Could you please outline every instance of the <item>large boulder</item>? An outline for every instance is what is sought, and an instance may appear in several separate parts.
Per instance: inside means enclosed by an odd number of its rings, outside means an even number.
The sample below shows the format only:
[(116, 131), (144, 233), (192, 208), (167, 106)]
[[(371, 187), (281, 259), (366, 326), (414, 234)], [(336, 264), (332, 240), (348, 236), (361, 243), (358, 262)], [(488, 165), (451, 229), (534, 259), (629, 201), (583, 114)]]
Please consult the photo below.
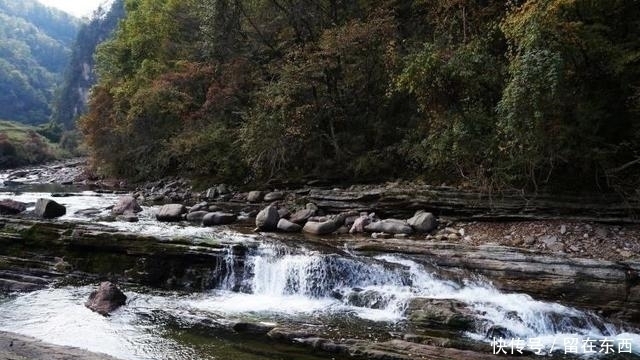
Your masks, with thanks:
[(186, 219), (187, 221), (197, 223), (201, 223), (205, 215), (209, 214), (209, 211), (202, 210), (200, 211), (194, 211), (187, 214)]
[(15, 215), (20, 213), (26, 210), (28, 204), (9, 199), (5, 199), (0, 201), (0, 215)]
[(357, 218), (356, 218), (351, 227), (349, 232), (352, 233), (362, 233), (365, 231), (365, 227), (370, 224), (371, 220), (370, 216), (364, 215), (363, 215)]
[(364, 227), (365, 231), (373, 233), (376, 232), (382, 232), (390, 234), (409, 234), (413, 233), (413, 228), (403, 220), (393, 219), (387, 219), (375, 222), (369, 224)]
[(286, 219), (282, 218), (283, 219), (280, 219), (277, 225), (277, 228), (279, 231), (292, 233), (299, 232), (302, 230), (302, 226), (298, 224), (292, 222)]
[(315, 216), (316, 212), (316, 210), (310, 209), (304, 209), (297, 211), (290, 216), (289, 220), (294, 223), (299, 224), (305, 224), (311, 217)]
[(111, 211), (112, 215), (122, 215), (126, 213), (130, 213), (134, 214), (142, 211), (143, 210), (136, 200), (133, 196), (121, 196), (118, 201), (114, 206)]
[(303, 228), (303, 232), (315, 235), (325, 235), (330, 234), (336, 231), (341, 226), (340, 222), (335, 220), (336, 219), (333, 219), (322, 222), (314, 222), (310, 221), (305, 224)]
[(202, 220), (202, 224), (205, 226), (210, 226), (225, 225), (230, 224), (236, 221), (237, 217), (235, 214), (222, 212), (212, 212), (205, 215)]
[(438, 225), (436, 217), (431, 213), (420, 210), (413, 214), (415, 215), (406, 221), (416, 232), (421, 233), (429, 233), (435, 230)]
[(284, 198), (284, 193), (279, 191), (274, 191), (276, 192), (271, 192), (266, 194), (264, 197), (264, 201), (267, 202), (271, 202), (281, 200)]
[(258, 213), (256, 217), (256, 226), (258, 230), (265, 231), (276, 231), (277, 227), (280, 217), (278, 211), (276, 207), (270, 205)]
[(127, 298), (125, 294), (112, 283), (107, 281), (100, 284), (97, 290), (94, 290), (90, 295), (88, 300), (85, 304), (85, 306), (93, 311), (106, 316), (110, 313), (126, 303)]
[(161, 207), (156, 215), (156, 219), (159, 221), (168, 222), (173, 222), (182, 220), (182, 215), (187, 212), (187, 208), (181, 204), (168, 204)]
[(260, 191), (250, 191), (247, 195), (247, 201), (253, 203), (262, 201), (263, 197), (263, 193)]
[(57, 218), (66, 215), (66, 207), (52, 200), (41, 198), (37, 200), (34, 212), (36, 216), (47, 219)]

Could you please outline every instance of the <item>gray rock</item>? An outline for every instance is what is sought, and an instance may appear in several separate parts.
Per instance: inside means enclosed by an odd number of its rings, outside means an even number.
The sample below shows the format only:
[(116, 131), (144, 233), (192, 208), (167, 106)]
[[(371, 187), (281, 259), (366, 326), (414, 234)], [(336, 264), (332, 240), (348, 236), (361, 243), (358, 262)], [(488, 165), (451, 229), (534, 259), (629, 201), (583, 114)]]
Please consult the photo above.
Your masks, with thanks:
[(0, 202), (0, 215), (16, 215), (26, 210), (28, 204), (9, 199), (5, 199)]
[(305, 209), (309, 210), (313, 210), (314, 212), (318, 212), (319, 210), (318, 206), (316, 204), (312, 203), (307, 203), (305, 207)]
[(202, 211), (207, 210), (209, 205), (208, 204), (207, 202), (202, 202), (193, 206), (189, 209), (189, 213), (195, 212), (198, 211)]
[(174, 222), (182, 220), (182, 215), (188, 211), (185, 206), (181, 204), (168, 204), (161, 207), (156, 215), (156, 220), (164, 222)]
[(316, 210), (310, 209), (305, 209), (297, 211), (290, 216), (289, 220), (292, 222), (299, 224), (303, 224), (307, 222), (311, 217), (315, 216), (316, 212)]
[(120, 196), (117, 202), (114, 206), (111, 211), (112, 215), (122, 215), (126, 213), (137, 213), (142, 211), (141, 207), (133, 196)]
[(74, 213), (75, 215), (88, 216), (92, 216), (100, 214), (102, 211), (101, 209), (95, 208), (86, 208), (88, 209), (83, 209), (79, 210)]
[(263, 193), (260, 191), (250, 191), (247, 196), (247, 201), (253, 203), (262, 201), (263, 197)]
[(340, 224), (334, 220), (329, 220), (322, 222), (314, 222), (310, 221), (305, 224), (303, 228), (303, 232), (304, 232), (316, 235), (323, 235), (330, 234), (336, 231), (340, 226)]
[(205, 198), (208, 199), (215, 199), (218, 194), (218, 192), (216, 188), (209, 188), (205, 193)]
[(283, 208), (279, 208), (278, 211), (280, 218), (287, 219), (291, 214), (288, 208), (282, 207)]
[(135, 214), (131, 213), (125, 213), (125, 214), (118, 216), (116, 219), (121, 221), (133, 223), (139, 221), (139, 219)]
[(266, 194), (264, 197), (264, 201), (269, 202), (281, 200), (284, 198), (284, 194), (283, 192), (275, 191), (276, 192), (271, 192)]
[(94, 291), (90, 294), (89, 299), (85, 304), (85, 306), (93, 311), (106, 316), (107, 315), (121, 306), (125, 305), (127, 297), (111, 282), (102, 282), (97, 290)]
[(237, 216), (231, 213), (217, 212), (213, 212), (205, 215), (202, 220), (202, 224), (205, 226), (209, 226), (226, 225), (233, 223), (237, 220)]
[(431, 213), (420, 210), (415, 213), (413, 217), (407, 220), (407, 222), (416, 232), (421, 233), (429, 233), (435, 230), (438, 226), (436, 217)]
[(413, 228), (404, 221), (395, 219), (387, 219), (376, 222), (370, 223), (364, 227), (365, 231), (370, 232), (382, 232), (390, 234), (409, 234), (413, 233)]
[(278, 211), (276, 207), (270, 205), (258, 213), (256, 217), (256, 227), (261, 231), (276, 231), (277, 227), (280, 217)]
[(204, 210), (199, 210), (201, 211), (196, 211), (188, 213), (186, 217), (186, 221), (197, 223), (201, 223), (203, 219), (209, 212)]
[(283, 219), (280, 219), (277, 225), (277, 229), (280, 231), (294, 233), (299, 232), (302, 230), (302, 226), (298, 224), (292, 222), (286, 219), (282, 218)]
[(62, 205), (52, 200), (41, 198), (37, 200), (35, 210), (35, 215), (42, 218), (49, 219), (60, 217), (66, 214), (66, 208)]

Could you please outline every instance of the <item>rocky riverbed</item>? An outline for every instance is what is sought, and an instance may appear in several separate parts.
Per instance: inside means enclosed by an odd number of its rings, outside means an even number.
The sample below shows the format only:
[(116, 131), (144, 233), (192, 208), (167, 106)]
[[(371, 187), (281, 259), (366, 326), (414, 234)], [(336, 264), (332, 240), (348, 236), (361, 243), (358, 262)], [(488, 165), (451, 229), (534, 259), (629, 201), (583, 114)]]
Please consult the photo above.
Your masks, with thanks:
[[(5, 182), (2, 197), (24, 204), (15, 215), (0, 216), (0, 286), (7, 295), (0, 302), (0, 329), (17, 332), (60, 344), (79, 346), (124, 359), (166, 358), (214, 358), (222, 348), (226, 357), (256, 359), (292, 356), (310, 359), (329, 352), (333, 358), (422, 359), (496, 359), (494, 338), (538, 339), (544, 343), (544, 353), (563, 358), (581, 357), (548, 348), (551, 342), (575, 338), (633, 342), (640, 351), (638, 329), (640, 323), (639, 228), (631, 210), (605, 196), (580, 203), (542, 197), (524, 202), (514, 195), (492, 200), (494, 207), (476, 192), (402, 184), (327, 189), (311, 184), (293, 189), (238, 190), (221, 183), (199, 192), (183, 179), (170, 179), (126, 190), (122, 182), (89, 179), (80, 161), (67, 165), (11, 171), (0, 176)], [(120, 285), (127, 296), (126, 304), (103, 321), (83, 306), (94, 286), (105, 279)], [(38, 211), (39, 197), (54, 201), (66, 209), (49, 220)], [(88, 343), (55, 330), (63, 326), (75, 327), (104, 339)], [(635, 358), (633, 354), (619, 353), (616, 358)], [(274, 353), (263, 348), (285, 346)], [(523, 356), (537, 358), (530, 348)], [(111, 336), (104, 326), (115, 327)]]

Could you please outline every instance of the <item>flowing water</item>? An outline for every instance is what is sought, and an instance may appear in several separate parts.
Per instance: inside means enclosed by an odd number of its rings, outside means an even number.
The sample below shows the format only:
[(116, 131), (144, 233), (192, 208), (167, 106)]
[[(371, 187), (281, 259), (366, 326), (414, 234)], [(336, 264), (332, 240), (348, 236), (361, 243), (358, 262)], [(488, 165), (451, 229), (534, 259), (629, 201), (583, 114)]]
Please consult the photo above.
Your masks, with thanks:
[[(85, 286), (55, 287), (30, 293), (9, 295), (0, 300), (0, 329), (37, 337), (56, 344), (76, 346), (126, 359), (272, 359), (276, 358), (313, 359), (304, 349), (284, 348), (223, 330), (226, 324), (236, 321), (265, 322), (318, 328), (320, 333), (339, 333), (345, 336), (374, 336), (383, 339), (390, 333), (407, 327), (407, 306), (414, 298), (451, 299), (464, 303), (476, 320), (473, 329), (463, 335), (469, 339), (490, 343), (494, 340), (489, 334), (497, 327), (510, 338), (539, 340), (542, 355), (553, 349), (563, 352), (566, 340), (610, 341), (616, 349), (628, 343), (633, 353), (640, 354), (640, 336), (635, 329), (609, 323), (595, 314), (549, 302), (538, 301), (525, 294), (500, 292), (488, 282), (476, 279), (456, 281), (445, 278), (436, 269), (401, 255), (360, 256), (349, 252), (286, 244), (276, 239), (265, 239), (239, 233), (227, 228), (210, 228), (158, 223), (153, 218), (154, 208), (145, 208), (138, 223), (103, 221), (104, 225), (144, 234), (199, 239), (218, 239), (230, 244), (241, 243), (251, 244), (248, 253), (235, 256), (231, 250), (224, 258), (224, 278), (206, 292), (194, 294), (163, 292), (142, 288), (127, 288), (128, 303), (109, 317), (101, 317), (82, 306), (92, 289)], [(103, 209), (115, 203), (117, 195), (86, 191), (55, 199), (68, 208), (64, 221), (86, 221), (109, 212)], [(47, 194), (32, 192), (15, 193), (7, 191), (0, 196), (30, 203)], [(88, 217), (75, 212), (88, 208), (97, 208), (99, 213)]]

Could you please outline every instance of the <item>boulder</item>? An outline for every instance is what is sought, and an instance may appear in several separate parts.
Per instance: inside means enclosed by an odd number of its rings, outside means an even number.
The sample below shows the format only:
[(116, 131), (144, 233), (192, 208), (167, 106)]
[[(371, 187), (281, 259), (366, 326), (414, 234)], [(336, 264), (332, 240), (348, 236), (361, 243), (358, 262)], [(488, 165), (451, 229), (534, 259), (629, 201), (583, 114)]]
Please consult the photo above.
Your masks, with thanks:
[(457, 300), (447, 299), (438, 299), (414, 298), (409, 302), (407, 310), (409, 323), (419, 329), (440, 329), (452, 331), (467, 331), (472, 329), (475, 319), (472, 312), (465, 303)]
[(237, 216), (231, 213), (217, 212), (213, 212), (211, 213), (207, 213), (203, 218), (201, 223), (205, 226), (210, 226), (225, 225), (233, 223), (237, 220)]
[(106, 316), (113, 311), (126, 303), (127, 298), (125, 294), (112, 283), (107, 281), (100, 284), (97, 290), (93, 291), (90, 295), (88, 300), (85, 304), (85, 306), (93, 311)]
[(9, 199), (5, 199), (0, 201), (0, 215), (15, 215), (20, 213), (26, 210), (28, 204)]
[(284, 198), (284, 194), (283, 192), (275, 191), (276, 192), (271, 192), (266, 194), (264, 197), (264, 201), (267, 202), (271, 202), (281, 200)]
[(260, 191), (250, 191), (247, 196), (247, 201), (253, 203), (262, 201), (263, 197), (263, 193)]
[(191, 212), (187, 214), (186, 219), (187, 221), (197, 223), (201, 223), (203, 219), (209, 212), (210, 211), (201, 210), (203, 211), (197, 211)]
[(258, 230), (265, 231), (276, 231), (277, 227), (280, 217), (278, 211), (276, 207), (270, 205), (258, 213), (256, 217), (256, 226)]
[(207, 202), (202, 202), (192, 206), (189, 210), (189, 213), (200, 211), (207, 210), (209, 205), (208, 204)]
[(41, 198), (37, 200), (35, 210), (35, 215), (42, 218), (49, 219), (60, 217), (66, 214), (66, 208), (62, 205), (52, 200)]
[(334, 220), (329, 220), (322, 222), (312, 222), (310, 221), (305, 224), (303, 228), (303, 232), (304, 232), (316, 235), (323, 235), (330, 234), (336, 231), (341, 225), (340, 223)]
[(429, 233), (435, 230), (438, 225), (436, 217), (432, 213), (419, 210), (414, 215), (414, 216), (407, 220), (407, 223), (413, 228), (415, 232), (420, 233)]
[(181, 204), (168, 204), (161, 207), (156, 215), (156, 220), (164, 222), (174, 222), (182, 220), (182, 215), (188, 211), (185, 206)]
[(284, 207), (280, 208), (279, 207), (278, 211), (280, 218), (288, 219), (289, 218), (291, 214), (288, 208)]
[(298, 224), (292, 222), (288, 220), (283, 218), (284, 219), (280, 219), (277, 225), (277, 229), (280, 231), (284, 232), (288, 232), (292, 233), (299, 232), (302, 230), (302, 226)]
[(290, 216), (289, 220), (297, 224), (303, 224), (307, 222), (311, 217), (315, 216), (316, 212), (315, 210), (311, 209), (305, 209), (297, 211)]
[(387, 219), (375, 222), (366, 225), (364, 228), (365, 231), (373, 233), (376, 232), (381, 232), (391, 234), (410, 234), (413, 232), (413, 228), (404, 221), (395, 219)]
[(136, 199), (132, 196), (120, 196), (117, 202), (114, 206), (111, 211), (112, 215), (122, 215), (126, 213), (137, 213), (143, 210), (138, 203)]

